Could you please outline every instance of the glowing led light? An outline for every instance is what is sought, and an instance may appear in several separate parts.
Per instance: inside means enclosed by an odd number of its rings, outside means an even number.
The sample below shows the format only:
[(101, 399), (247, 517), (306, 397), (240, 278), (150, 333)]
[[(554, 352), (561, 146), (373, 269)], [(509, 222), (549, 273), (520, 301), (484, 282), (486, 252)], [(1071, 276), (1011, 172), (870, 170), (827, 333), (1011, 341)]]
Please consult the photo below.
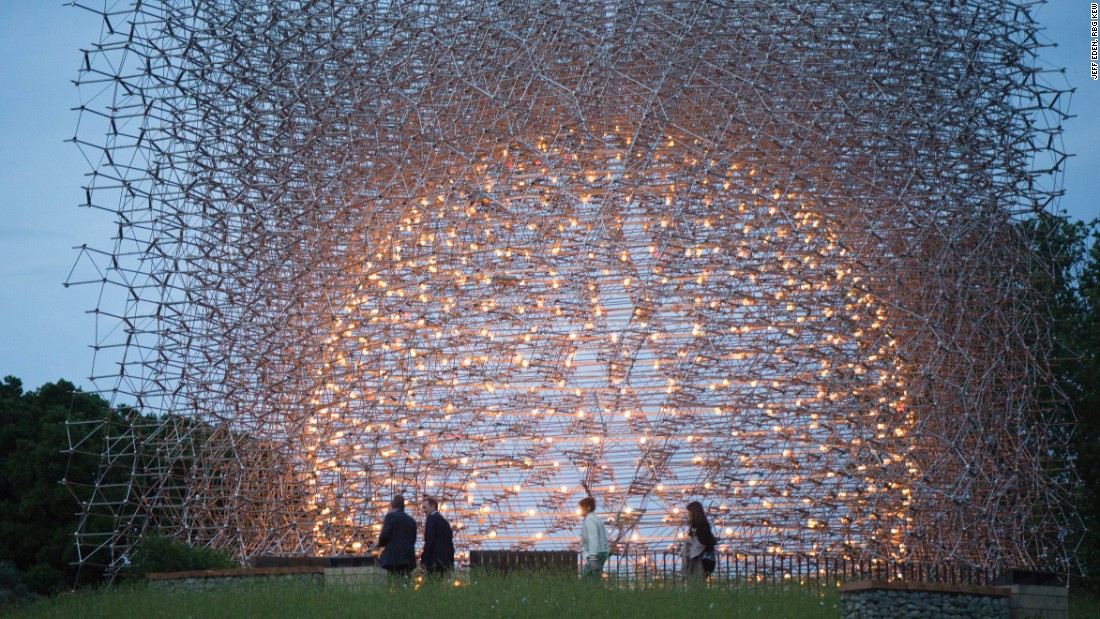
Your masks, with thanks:
[[(118, 543), (103, 544), (95, 530), (79, 533), (85, 551), (125, 555), (133, 521), (192, 527), (236, 552), (337, 553), (372, 542), (389, 496), (445, 499), (463, 547), (561, 548), (573, 542), (576, 499), (592, 491), (615, 537), (660, 550), (683, 534), (683, 504), (702, 499), (736, 548), (754, 553), (817, 552), (985, 565), (991, 538), (1016, 565), (1036, 564), (1035, 543), (1066, 517), (1032, 518), (1062, 494), (1033, 460), (1057, 439), (1032, 391), (1048, 370), (1031, 308), (1033, 262), (1013, 210), (1051, 198), (1029, 159), (1053, 131), (1000, 98), (1056, 100), (1025, 81), (1030, 36), (999, 0), (978, 16), (977, 1), (927, 9), (940, 27), (928, 30), (923, 13), (875, 19), (865, 3), (841, 2), (808, 25), (782, 17), (795, 3), (582, 2), (569, 12), (515, 10), (521, 3), (381, 3), (358, 12), (272, 2), (280, 28), (260, 28), (248, 3), (214, 3), (200, 12), (133, 8), (138, 30), (105, 33), (81, 79), (96, 93), (81, 123), (108, 122), (82, 144), (100, 166), (90, 178), (89, 203), (118, 205), (119, 247), (101, 270), (126, 304), (96, 314), (121, 342), (97, 342), (97, 350), (128, 349), (103, 389), (164, 417), (146, 435), (159, 460), (132, 487), (133, 501), (120, 509), (105, 490), (87, 502), (89, 514), (119, 519)], [(1006, 47), (959, 87), (958, 71), (993, 32)], [(108, 444), (104, 471), (136, 455), (132, 444)], [(1024, 521), (1036, 523), (1008, 543), (993, 533)], [(964, 539), (947, 539), (957, 522), (977, 523)], [(943, 503), (945, 488), (969, 492), (970, 501)], [(930, 50), (884, 62), (883, 49)], [(805, 42), (776, 55), (757, 53), (791, 39)], [(816, 67), (791, 88), (790, 67)], [(1012, 476), (1000, 476), (1007, 454), (1019, 459)], [(266, 68), (273, 45), (279, 47), (278, 71)], [(133, 49), (163, 53), (152, 65)]]

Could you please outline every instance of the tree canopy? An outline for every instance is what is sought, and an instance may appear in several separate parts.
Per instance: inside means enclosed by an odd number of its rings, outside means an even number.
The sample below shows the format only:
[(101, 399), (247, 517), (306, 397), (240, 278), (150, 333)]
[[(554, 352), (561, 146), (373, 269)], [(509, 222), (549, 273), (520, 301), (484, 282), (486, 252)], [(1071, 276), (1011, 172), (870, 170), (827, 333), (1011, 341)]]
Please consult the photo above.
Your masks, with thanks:
[[(86, 571), (77, 576), (74, 536), (80, 512), (79, 500), (62, 481), (68, 475), (71, 481), (88, 483), (93, 479), (100, 465), (99, 454), (69, 452), (68, 423), (122, 421), (126, 412), (111, 411), (108, 403), (98, 395), (83, 392), (66, 380), (46, 384), (34, 391), (24, 392), (21, 380), (7, 375), (0, 384), (0, 560), (9, 562), (22, 572), (27, 587), (33, 592), (45, 594), (86, 582), (99, 580), (102, 575)], [(92, 443), (101, 442), (102, 430), (92, 433)]]
[(1089, 223), (1056, 219), (1036, 221), (1038, 248), (1045, 253), (1049, 264), (1047, 297), (1050, 302), (1055, 350), (1054, 368), (1056, 388), (1064, 395), (1063, 404), (1068, 423), (1075, 421), (1073, 447), (1081, 483), (1074, 502), (1085, 524), (1086, 532), (1082, 537), (1078, 557), (1092, 587), (1100, 587), (1100, 217)]

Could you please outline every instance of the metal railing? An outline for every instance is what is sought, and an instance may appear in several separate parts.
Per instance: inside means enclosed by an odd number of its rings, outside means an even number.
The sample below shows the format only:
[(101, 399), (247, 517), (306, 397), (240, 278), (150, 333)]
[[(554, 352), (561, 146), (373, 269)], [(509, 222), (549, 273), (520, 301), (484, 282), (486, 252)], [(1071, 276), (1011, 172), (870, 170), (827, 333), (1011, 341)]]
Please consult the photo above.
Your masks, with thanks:
[[(841, 582), (864, 580), (932, 582), (962, 585), (988, 585), (994, 577), (988, 570), (959, 564), (912, 562), (895, 563), (881, 560), (788, 554), (747, 555), (739, 554), (719, 554), (716, 558), (716, 568), (709, 578), (712, 583), (738, 584), (747, 583), (836, 585)], [(612, 579), (645, 583), (677, 582), (683, 580), (682, 560), (679, 553), (665, 552), (628, 552), (611, 556), (604, 569)]]

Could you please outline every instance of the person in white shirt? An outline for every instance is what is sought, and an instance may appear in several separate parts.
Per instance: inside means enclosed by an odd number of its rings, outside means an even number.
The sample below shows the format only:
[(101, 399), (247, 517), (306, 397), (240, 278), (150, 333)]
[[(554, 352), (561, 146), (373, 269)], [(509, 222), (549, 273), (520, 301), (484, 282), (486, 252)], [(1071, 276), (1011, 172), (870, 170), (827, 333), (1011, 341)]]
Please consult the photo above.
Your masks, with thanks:
[(584, 517), (581, 530), (581, 539), (582, 555), (586, 561), (581, 571), (584, 578), (597, 580), (602, 578), (603, 567), (609, 556), (609, 546), (604, 525), (595, 514), (596, 505), (594, 497), (587, 496), (578, 503)]

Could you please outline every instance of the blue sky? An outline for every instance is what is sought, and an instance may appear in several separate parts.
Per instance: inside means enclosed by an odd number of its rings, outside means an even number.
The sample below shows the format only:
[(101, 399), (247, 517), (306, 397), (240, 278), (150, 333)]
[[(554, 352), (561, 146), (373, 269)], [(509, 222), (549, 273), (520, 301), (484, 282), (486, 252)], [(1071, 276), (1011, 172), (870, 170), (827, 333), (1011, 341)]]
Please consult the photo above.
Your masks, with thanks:
[[(88, 391), (95, 388), (87, 378), (92, 372), (93, 357), (90, 345), (96, 340), (95, 321), (89, 313), (97, 304), (97, 286), (62, 287), (79, 254), (74, 248), (82, 244), (109, 249), (116, 229), (111, 214), (76, 207), (83, 199), (82, 186), (91, 167), (74, 145), (64, 142), (76, 134), (80, 97), (73, 83), (82, 58), (80, 51), (99, 39), (101, 21), (96, 14), (63, 5), (60, 0), (0, 0), (0, 213), (4, 218), (0, 230), (0, 374), (20, 377), (28, 389), (65, 377)], [(1089, 220), (1100, 214), (1100, 84), (1089, 76), (1089, 2), (1082, 0), (1054, 0), (1036, 11), (1044, 40), (1057, 43), (1059, 47), (1042, 51), (1040, 66), (1066, 68), (1065, 81), (1074, 89), (1069, 111), (1076, 116), (1065, 122), (1064, 145), (1074, 156), (1066, 163), (1063, 183), (1066, 194), (1058, 206), (1072, 217)]]

